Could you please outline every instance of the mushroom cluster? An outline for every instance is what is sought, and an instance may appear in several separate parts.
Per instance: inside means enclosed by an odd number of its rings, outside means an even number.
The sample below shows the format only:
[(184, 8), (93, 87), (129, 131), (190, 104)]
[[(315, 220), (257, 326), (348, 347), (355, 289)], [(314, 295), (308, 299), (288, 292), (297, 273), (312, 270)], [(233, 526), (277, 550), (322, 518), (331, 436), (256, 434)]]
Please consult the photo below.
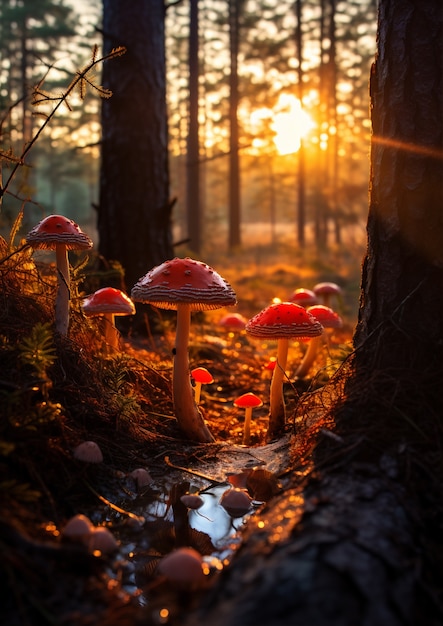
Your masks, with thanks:
[[(334, 311), (331, 308), (324, 305), (318, 304), (307, 308), (307, 311), (319, 321), (324, 329), (330, 328), (341, 328), (343, 324), (342, 318)], [(306, 377), (313, 365), (321, 343), (323, 339), (328, 339), (324, 330), (320, 335), (312, 338), (309, 344), (302, 361), (296, 371), (296, 377), (301, 378)]]
[[(138, 280), (131, 290), (131, 298), (118, 289), (105, 286), (83, 300), (82, 309), (86, 316), (100, 316), (104, 318), (106, 343), (113, 349), (118, 348), (118, 332), (115, 326), (115, 316), (135, 314), (134, 302), (148, 303), (158, 308), (177, 310), (176, 333), (173, 355), (172, 388), (174, 411), (179, 426), (185, 436), (193, 441), (205, 443), (214, 441), (199, 406), (202, 384), (213, 383), (213, 377), (205, 368), (199, 367), (190, 371), (188, 348), (192, 312), (228, 307), (236, 304), (236, 295), (230, 284), (206, 263), (189, 258), (176, 257), (153, 268)], [(341, 318), (328, 307), (331, 298), (340, 296), (341, 288), (333, 282), (318, 283), (312, 290), (303, 288), (295, 289), (288, 302), (277, 300), (247, 321), (240, 313), (230, 313), (221, 318), (220, 325), (232, 332), (245, 332), (252, 337), (277, 341), (277, 357), (271, 362), (272, 376), (270, 387), (268, 441), (281, 435), (285, 425), (285, 407), (283, 395), (283, 385), (290, 339), (312, 340), (296, 372), (297, 377), (305, 377), (311, 368), (325, 327), (339, 327), (342, 323)], [(44, 218), (27, 234), (26, 243), (35, 249), (55, 249), (58, 284), (55, 316), (57, 333), (67, 335), (69, 324), (70, 279), (68, 250), (86, 250), (92, 247), (92, 241), (73, 220), (56, 214)], [(246, 393), (235, 400), (234, 405), (245, 409), (245, 419), (243, 443), (249, 445), (252, 408), (261, 406), (263, 401), (252, 393)], [(91, 442), (86, 442), (75, 451), (76, 459), (97, 462), (101, 461), (101, 452), (92, 455)], [(194, 390), (191, 384), (191, 376), (194, 381)], [(317, 304), (320, 299), (324, 304)]]

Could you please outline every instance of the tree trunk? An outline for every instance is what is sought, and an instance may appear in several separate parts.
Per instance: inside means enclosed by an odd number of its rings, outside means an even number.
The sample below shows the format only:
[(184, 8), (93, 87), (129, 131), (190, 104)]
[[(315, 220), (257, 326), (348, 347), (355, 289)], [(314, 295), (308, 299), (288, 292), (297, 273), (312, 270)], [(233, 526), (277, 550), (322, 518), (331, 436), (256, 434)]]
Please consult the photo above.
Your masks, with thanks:
[[(300, 137), (300, 147), (298, 153), (298, 178), (297, 201), (297, 241), (299, 246), (303, 248), (305, 244), (306, 212), (305, 199), (305, 149), (303, 137)], [(303, 70), (302, 66), (303, 60), (303, 45), (302, 22), (302, 0), (296, 0), (295, 10), (296, 10), (297, 25), (295, 37), (296, 43), (298, 65), (297, 76), (298, 74), (297, 95), (302, 109), (303, 107), (303, 97), (304, 93), (303, 84)]]
[(239, 16), (241, 8), (241, 4), (236, 0), (229, 0), (229, 24), (230, 46), (230, 76), (229, 83), (230, 87), (229, 108), (230, 130), (229, 175), (229, 236), (228, 244), (230, 251), (241, 245), (240, 184), (239, 143), (238, 110), (239, 99), (238, 78), (239, 27)]
[(199, 16), (198, 0), (190, 0), (189, 63), (189, 122), (187, 146), (187, 216), (189, 248), (198, 255), (201, 251), (201, 238), (202, 220), (200, 202), (200, 175), (199, 125), (199, 34)]
[[(378, 52), (372, 75), (372, 107), (373, 129), (371, 193), (368, 227), (368, 251), (364, 265), (359, 323), (355, 336), (356, 351), (344, 371), (336, 376), (312, 408), (323, 411), (323, 419), (312, 427), (318, 432), (308, 477), (302, 482), (296, 469), (285, 479), (285, 489), (249, 522), (244, 542), (215, 587), (186, 621), (187, 626), (206, 622), (214, 626), (286, 626), (293, 623), (302, 626), (440, 626), (443, 622), (441, 522), (443, 515), (442, 475), (443, 411), (441, 384), (443, 377), (443, 168), (442, 13), (440, 0), (381, 0), (379, 7)], [(300, 415), (313, 415), (308, 402), (316, 402), (313, 394), (299, 408)], [(329, 410), (332, 395), (338, 398)]]
[(126, 46), (126, 54), (105, 64), (103, 74), (103, 85), (113, 91), (113, 96), (102, 104), (102, 154), (98, 216), (99, 250), (106, 259), (119, 261), (124, 268), (126, 288), (129, 292), (135, 282), (150, 269), (173, 256), (170, 220), (172, 207), (169, 196), (168, 144), (165, 75), (164, 0), (153, 0), (147, 3), (142, 0), (125, 3), (115, 0), (103, 0), (104, 54), (118, 46)]

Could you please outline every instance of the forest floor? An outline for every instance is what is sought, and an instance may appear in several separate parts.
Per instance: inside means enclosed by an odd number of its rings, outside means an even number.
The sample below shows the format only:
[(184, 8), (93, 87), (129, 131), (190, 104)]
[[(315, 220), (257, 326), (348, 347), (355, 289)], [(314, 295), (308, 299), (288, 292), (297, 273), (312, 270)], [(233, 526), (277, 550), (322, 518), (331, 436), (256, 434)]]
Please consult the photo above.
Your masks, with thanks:
[[(277, 352), (275, 343), (258, 342), (242, 333), (231, 334), (218, 324), (226, 309), (193, 316), (190, 347), (190, 367), (207, 367), (215, 381), (202, 389), (201, 408), (216, 443), (193, 446), (184, 440), (174, 417), (171, 394), (172, 351), (174, 344), (174, 320), (157, 312), (143, 334), (130, 333), (121, 342), (120, 349), (110, 354), (103, 342), (99, 324), (84, 317), (74, 297), (69, 337), (53, 335), (54, 267), (35, 263), (27, 250), (8, 257), (8, 247), (3, 240), (0, 258), (0, 395), (0, 488), (2, 504), (0, 515), (1, 575), (6, 592), (0, 622), (12, 626), (41, 624), (88, 625), (169, 623), (177, 605), (177, 592), (158, 574), (157, 563), (184, 541), (179, 526), (181, 494), (201, 495), (205, 507), (185, 515), (185, 541), (203, 555), (208, 573), (204, 586), (209, 586), (229, 561), (241, 541), (241, 531), (250, 515), (260, 515), (260, 506), (283, 487), (287, 471), (299, 471), (301, 481), (309, 469), (309, 453), (318, 430), (330, 432), (329, 406), (339, 391), (330, 381), (350, 353), (358, 299), (360, 261), (339, 254), (327, 263), (303, 257), (270, 253), (265, 245), (236, 257), (235, 263), (203, 258), (231, 283), (238, 297), (237, 311), (249, 318), (277, 298), (287, 300), (297, 287), (312, 288), (317, 281), (331, 280), (343, 286), (343, 297), (336, 305), (345, 322), (343, 328), (333, 332), (317, 359), (314, 378), (298, 382), (292, 375), (307, 346), (297, 342), (291, 344), (285, 393), (288, 422), (286, 436), (268, 445), (266, 441), (270, 371), (267, 366)], [(95, 527), (107, 527), (117, 541), (116, 549), (92, 551), (83, 544), (67, 540), (63, 531), (70, 517), (84, 513)], [(246, 516), (231, 519), (219, 504), (221, 495), (233, 486), (247, 489), (253, 501)], [(244, 416), (232, 403), (238, 396), (251, 390), (264, 400), (253, 416), (250, 446), (242, 446)], [(74, 458), (74, 450), (82, 441), (95, 441), (103, 453), (102, 463), (86, 463)], [(139, 485), (130, 474), (141, 467), (152, 477), (147, 485)]]

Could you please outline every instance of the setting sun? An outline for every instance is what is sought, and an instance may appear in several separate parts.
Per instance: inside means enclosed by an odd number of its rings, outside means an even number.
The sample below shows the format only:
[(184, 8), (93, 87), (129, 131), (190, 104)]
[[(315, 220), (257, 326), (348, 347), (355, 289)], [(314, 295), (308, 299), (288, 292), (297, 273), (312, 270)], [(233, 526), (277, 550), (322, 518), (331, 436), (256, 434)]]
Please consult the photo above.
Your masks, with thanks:
[(273, 140), (278, 151), (282, 155), (293, 153), (299, 150), (301, 140), (314, 126), (314, 122), (308, 113), (302, 109), (300, 102), (296, 97), (290, 94), (282, 94), (276, 107), (271, 127), (275, 134)]

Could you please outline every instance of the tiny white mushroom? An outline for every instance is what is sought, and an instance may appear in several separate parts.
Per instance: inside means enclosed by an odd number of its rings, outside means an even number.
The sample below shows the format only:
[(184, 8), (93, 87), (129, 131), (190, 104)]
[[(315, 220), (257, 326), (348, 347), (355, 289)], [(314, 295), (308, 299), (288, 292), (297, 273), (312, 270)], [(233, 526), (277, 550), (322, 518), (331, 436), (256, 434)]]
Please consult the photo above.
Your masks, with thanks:
[(103, 460), (103, 455), (101, 450), (97, 443), (93, 441), (85, 441), (76, 446), (73, 452), (73, 456), (78, 460), (87, 463), (101, 463)]

